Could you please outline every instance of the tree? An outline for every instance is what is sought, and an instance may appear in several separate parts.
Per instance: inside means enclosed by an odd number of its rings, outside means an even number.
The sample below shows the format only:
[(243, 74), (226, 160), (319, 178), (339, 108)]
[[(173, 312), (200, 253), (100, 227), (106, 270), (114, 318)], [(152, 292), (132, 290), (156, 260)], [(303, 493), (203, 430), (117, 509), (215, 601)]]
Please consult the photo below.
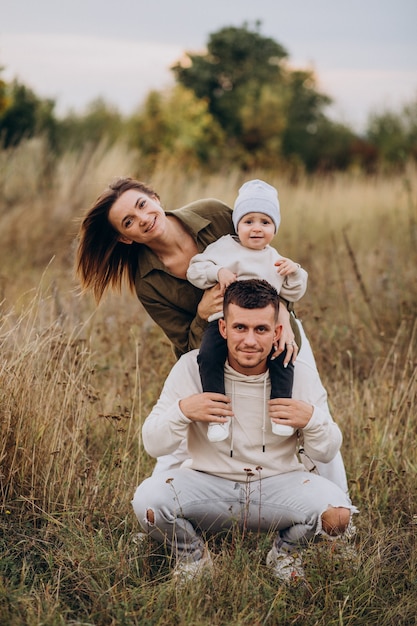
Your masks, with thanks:
[(220, 127), (209, 111), (206, 99), (197, 99), (192, 91), (179, 85), (172, 90), (164, 92), (153, 91), (149, 94), (140, 110), (128, 123), (128, 133), (130, 144), (139, 149), (147, 164), (151, 167), (159, 160), (166, 161), (175, 159), (176, 163), (186, 167), (212, 165), (224, 140), (224, 135)]
[(357, 145), (357, 138), (350, 128), (342, 124), (330, 120), (326, 118), (322, 118), (310, 129), (310, 137), (305, 136), (305, 140), (301, 142), (304, 166), (310, 172), (318, 170), (322, 172), (336, 170), (345, 170), (352, 164), (359, 161), (358, 156), (355, 152)]
[(411, 158), (417, 160), (417, 98), (413, 101), (404, 105), (398, 113), (387, 110), (379, 114), (374, 113), (370, 115), (366, 134), (368, 141), (376, 148), (380, 162), (393, 166), (401, 166)]
[[(7, 86), (6, 82), (2, 79), (0, 77), (0, 119), (2, 115), (7, 106), (7, 97), (6, 92)], [(0, 66), (0, 75), (4, 69), (4, 68)]]
[(302, 71), (298, 70), (289, 73), (287, 77), (288, 88), (287, 121), (282, 140), (282, 150), (284, 157), (288, 158), (296, 155), (311, 168), (311, 155), (316, 139), (319, 128), (327, 119), (323, 112), (324, 107), (331, 103), (331, 99), (327, 96), (319, 93), (316, 89), (316, 83), (314, 75), (311, 71)]
[[(311, 71), (292, 71), (286, 64), (288, 54), (284, 47), (272, 39), (260, 35), (260, 23), (256, 22), (255, 30), (250, 30), (246, 24), (242, 28), (230, 27), (224, 28), (210, 36), (206, 52), (199, 54), (187, 53), (185, 58), (172, 67), (177, 82), (193, 90), (197, 97), (207, 99), (211, 113), (225, 132), (229, 146), (234, 146), (244, 165), (261, 166), (272, 162), (281, 156), (304, 163), (312, 153), (318, 127), (325, 121), (324, 108), (331, 103), (331, 98), (318, 92), (314, 75)], [(313, 165), (310, 158), (309, 167)]]
[(250, 87), (251, 98), (258, 98), (264, 85), (278, 83), (282, 72), (281, 61), (288, 56), (286, 50), (272, 39), (262, 36), (259, 31), (259, 21), (254, 30), (250, 30), (246, 24), (241, 28), (227, 27), (210, 36), (206, 53), (202, 54), (187, 53), (184, 59), (172, 67), (176, 80), (181, 84), (193, 90), (197, 98), (207, 98), (210, 112), (229, 137), (242, 137), (242, 121), (239, 112), (245, 101), (246, 88)]
[(17, 146), (23, 139), (32, 137), (38, 134), (45, 134), (51, 145), (55, 146), (56, 134), (56, 120), (54, 116), (55, 101), (47, 99), (45, 100), (37, 97), (33, 91), (16, 80), (6, 86), (5, 91), (5, 99), (6, 103), (2, 111), (0, 110), (0, 140), (4, 147)]
[(123, 135), (124, 129), (124, 122), (121, 115), (116, 108), (108, 104), (101, 98), (97, 98), (88, 105), (85, 114), (79, 114), (71, 113), (59, 122), (59, 128), (60, 146), (67, 148), (83, 148), (87, 144), (95, 146), (104, 140), (111, 144), (115, 142)]
[(247, 168), (260, 167), (268, 167), (276, 165), (278, 157), (282, 152), (282, 138), (287, 122), (286, 110), (287, 106), (284, 96), (268, 84), (264, 84), (259, 91), (256, 87), (253, 91), (248, 87), (244, 103), (239, 112), (242, 127), (241, 136), (241, 141), (244, 151), (240, 158), (243, 166)]

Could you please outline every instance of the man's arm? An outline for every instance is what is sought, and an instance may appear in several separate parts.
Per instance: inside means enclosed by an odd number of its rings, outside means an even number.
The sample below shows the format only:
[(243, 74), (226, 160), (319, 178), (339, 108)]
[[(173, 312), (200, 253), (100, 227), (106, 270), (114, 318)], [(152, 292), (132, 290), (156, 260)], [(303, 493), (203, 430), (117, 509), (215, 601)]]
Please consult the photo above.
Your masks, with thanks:
[(328, 406), (327, 395), (317, 371), (299, 357), (296, 364), (294, 375), (293, 398), (289, 399), (276, 399), (270, 401), (270, 417), (279, 423), (289, 425), (296, 429), (302, 429), (304, 436), (304, 448), (306, 453), (317, 461), (328, 462), (334, 458), (342, 445), (342, 434), (339, 427), (333, 420)]
[(317, 461), (328, 462), (333, 459), (339, 450), (342, 442), (342, 435), (340, 429), (334, 421), (330, 421), (326, 411), (308, 403), (292, 398), (279, 398), (270, 400), (270, 418), (279, 424), (291, 426), (294, 428), (303, 430), (304, 438), (304, 448), (306, 453)]
[(226, 418), (231, 416), (230, 399), (222, 394), (212, 393), (202, 393), (198, 367), (196, 359), (197, 350), (185, 355), (175, 364), (167, 378), (158, 401), (145, 421), (142, 430), (142, 438), (145, 449), (151, 456), (157, 457), (173, 453), (186, 437), (188, 428), (193, 421), (209, 422), (214, 421), (224, 422)]
[[(179, 407), (179, 402), (183, 396), (191, 395), (199, 391), (198, 368), (196, 361), (196, 350), (183, 356), (173, 367), (164, 384), (160, 397), (145, 421), (142, 428), (142, 439), (145, 449), (150, 456), (157, 457), (173, 453), (186, 437), (190, 421), (182, 412)], [(197, 378), (193, 374), (193, 362), (197, 370)]]

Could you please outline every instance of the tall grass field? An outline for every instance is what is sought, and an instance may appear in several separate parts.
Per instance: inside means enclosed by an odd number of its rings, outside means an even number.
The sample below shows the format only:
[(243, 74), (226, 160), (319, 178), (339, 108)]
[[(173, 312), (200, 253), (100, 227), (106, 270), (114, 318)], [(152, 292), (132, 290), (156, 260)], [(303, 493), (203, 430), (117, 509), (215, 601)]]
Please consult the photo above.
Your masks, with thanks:
[(284, 586), (272, 577), (264, 562), (273, 537), (234, 530), (208, 539), (215, 563), (215, 576), (181, 588), (175, 585), (164, 549), (149, 541), (137, 542), (139, 527), (130, 504), (136, 485), (151, 473), (155, 461), (147, 456), (141, 442), (141, 425), (157, 399), (174, 359), (169, 343), (131, 293), (109, 294), (97, 308), (90, 294), (81, 295), (73, 268), (79, 219), (110, 180), (124, 174), (144, 179), (135, 156), (122, 145), (52, 158), (39, 139), (0, 155), (0, 625), (160, 626), (291, 626), (409, 626), (417, 623), (417, 171), (411, 167), (399, 175), (365, 177), (359, 171), (313, 178), (288, 176), (280, 171), (240, 173), (232, 169), (220, 174), (184, 173), (178, 168), (157, 167), (146, 179), (159, 193), (164, 207), (171, 209), (201, 197), (217, 197), (232, 205), (239, 186), (249, 178), (263, 178), (278, 188), (283, 219), (275, 244), (280, 253), (297, 261), (309, 272), (308, 292), (295, 309), (310, 340), (334, 416), (344, 435), (343, 452), (352, 500), (361, 512), (355, 518), (357, 559), (341, 559), (332, 546), (307, 552), (305, 585)]

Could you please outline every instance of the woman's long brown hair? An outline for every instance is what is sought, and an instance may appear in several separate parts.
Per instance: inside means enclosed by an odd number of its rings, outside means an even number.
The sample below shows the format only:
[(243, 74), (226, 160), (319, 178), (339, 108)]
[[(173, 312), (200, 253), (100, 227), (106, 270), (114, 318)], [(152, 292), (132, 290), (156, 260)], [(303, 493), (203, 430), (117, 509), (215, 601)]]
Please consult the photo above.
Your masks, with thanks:
[(109, 185), (107, 189), (100, 195), (84, 217), (81, 224), (78, 237), (79, 241), (76, 258), (76, 271), (84, 291), (91, 290), (98, 304), (105, 292), (110, 287), (119, 291), (125, 281), (130, 289), (134, 290), (136, 273), (138, 268), (138, 244), (134, 242), (128, 245), (119, 241), (119, 234), (111, 225), (108, 218), (109, 212), (115, 201), (126, 191), (136, 189), (149, 196), (160, 197), (148, 185), (131, 178), (120, 178)]

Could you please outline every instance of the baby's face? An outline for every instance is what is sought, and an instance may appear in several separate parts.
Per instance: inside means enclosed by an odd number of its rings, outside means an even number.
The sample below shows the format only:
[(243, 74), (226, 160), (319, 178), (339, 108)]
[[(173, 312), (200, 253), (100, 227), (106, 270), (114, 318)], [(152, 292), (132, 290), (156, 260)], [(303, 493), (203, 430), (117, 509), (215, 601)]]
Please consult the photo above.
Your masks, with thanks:
[(262, 249), (271, 242), (275, 234), (275, 225), (272, 219), (265, 214), (256, 212), (245, 214), (238, 224), (237, 233), (242, 244), (244, 246), (251, 249), (258, 250)]

